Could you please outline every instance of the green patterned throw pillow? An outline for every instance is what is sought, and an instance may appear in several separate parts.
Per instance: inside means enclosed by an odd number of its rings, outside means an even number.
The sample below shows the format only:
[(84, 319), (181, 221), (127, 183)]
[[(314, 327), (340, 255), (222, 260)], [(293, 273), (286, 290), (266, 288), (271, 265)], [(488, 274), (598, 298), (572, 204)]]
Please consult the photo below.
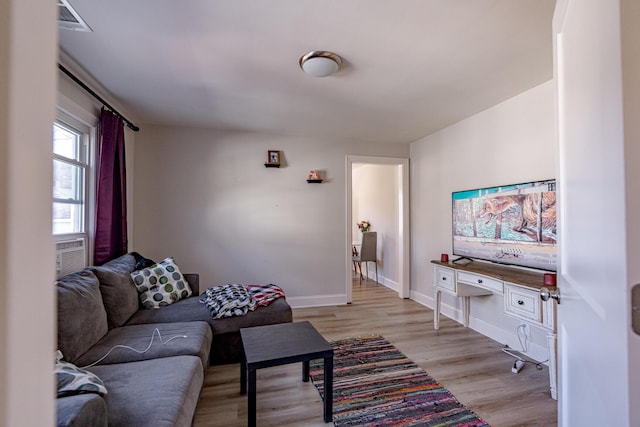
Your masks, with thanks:
[(138, 291), (143, 308), (152, 309), (166, 306), (192, 295), (192, 291), (190, 287), (171, 256), (162, 261), (144, 269), (132, 272), (131, 276)]
[(107, 394), (107, 390), (101, 379), (93, 373), (80, 368), (69, 362), (64, 361), (60, 352), (58, 350), (54, 372), (57, 383), (57, 397), (61, 397), (85, 393), (96, 393), (102, 395)]

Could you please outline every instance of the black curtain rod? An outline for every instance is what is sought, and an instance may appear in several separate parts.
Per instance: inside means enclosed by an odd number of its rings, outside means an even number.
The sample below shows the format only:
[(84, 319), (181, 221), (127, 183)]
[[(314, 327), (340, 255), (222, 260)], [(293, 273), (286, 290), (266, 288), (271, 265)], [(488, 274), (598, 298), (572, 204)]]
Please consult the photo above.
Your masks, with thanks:
[(135, 132), (139, 132), (139, 127), (130, 121), (120, 113), (113, 107), (84, 83), (62, 65), (58, 62), (58, 68), (69, 77), (77, 84), (83, 89), (99, 101), (106, 107), (123, 120), (127, 126), (129, 128)]

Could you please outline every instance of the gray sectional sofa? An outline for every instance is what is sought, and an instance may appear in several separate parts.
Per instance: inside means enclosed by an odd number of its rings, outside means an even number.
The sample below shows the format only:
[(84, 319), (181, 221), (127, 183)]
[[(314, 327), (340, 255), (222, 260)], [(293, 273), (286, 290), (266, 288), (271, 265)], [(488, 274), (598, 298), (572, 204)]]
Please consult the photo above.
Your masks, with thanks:
[[(140, 258), (128, 253), (99, 267), (90, 267), (59, 279), (56, 284), (58, 300), (58, 346), (65, 360), (98, 376), (107, 389), (107, 394), (83, 393), (57, 398), (57, 426), (187, 426), (191, 425), (208, 365), (238, 362), (241, 356), (240, 328), (293, 321), (291, 309), (283, 297), (264, 307), (260, 307), (244, 316), (213, 319), (206, 306), (199, 302), (200, 287), (198, 274), (184, 274), (193, 292), (193, 296), (157, 309), (143, 309), (130, 274), (140, 262)], [(121, 346), (142, 350), (149, 346), (153, 335), (154, 340), (147, 352), (142, 353)]]

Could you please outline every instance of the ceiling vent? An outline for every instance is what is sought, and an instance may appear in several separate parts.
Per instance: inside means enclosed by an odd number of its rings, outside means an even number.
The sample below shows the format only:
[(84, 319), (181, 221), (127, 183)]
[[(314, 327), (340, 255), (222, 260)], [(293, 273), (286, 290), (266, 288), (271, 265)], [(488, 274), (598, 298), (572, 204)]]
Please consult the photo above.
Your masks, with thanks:
[(58, 27), (61, 29), (71, 30), (75, 31), (92, 32), (92, 30), (74, 9), (73, 9), (68, 0), (57, 0), (58, 10)]

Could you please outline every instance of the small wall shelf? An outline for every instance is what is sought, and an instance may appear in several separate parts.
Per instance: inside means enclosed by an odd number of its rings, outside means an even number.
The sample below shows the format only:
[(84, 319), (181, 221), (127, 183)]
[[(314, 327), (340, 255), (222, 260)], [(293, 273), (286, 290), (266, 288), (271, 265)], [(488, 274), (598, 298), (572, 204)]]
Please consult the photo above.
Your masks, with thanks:
[(321, 183), (324, 181), (321, 179), (307, 179), (307, 183)]
[(279, 163), (266, 163), (263, 165), (267, 168), (280, 168), (281, 164)]

